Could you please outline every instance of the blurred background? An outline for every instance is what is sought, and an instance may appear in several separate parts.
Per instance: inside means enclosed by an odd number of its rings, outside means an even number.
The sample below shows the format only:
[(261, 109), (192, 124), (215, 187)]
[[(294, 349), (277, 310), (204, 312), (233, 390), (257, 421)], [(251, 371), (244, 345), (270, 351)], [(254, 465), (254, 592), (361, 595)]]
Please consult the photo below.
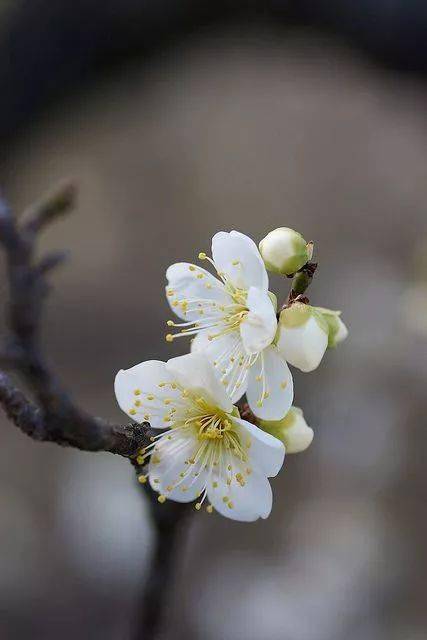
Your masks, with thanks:
[[(296, 374), (296, 398), (316, 436), (307, 453), (288, 457), (281, 475), (273, 481), (274, 506), (271, 518), (247, 526), (203, 513), (194, 516), (179, 553), (177, 579), (164, 629), (164, 640), (422, 640), (427, 634), (425, 573), (427, 568), (426, 466), (427, 296), (427, 5), (420, 0), (196, 2), (191, 0), (56, 0), (0, 0), (0, 185), (17, 212), (65, 177), (75, 177), (80, 195), (77, 211), (45, 234), (42, 248), (69, 248), (72, 261), (54, 276), (55, 290), (46, 307), (43, 342), (52, 364), (84, 408), (110, 419), (123, 420), (111, 390), (115, 372), (147, 358), (166, 358), (171, 353), (163, 338), (168, 310), (163, 291), (165, 268), (176, 260), (193, 260), (217, 230), (238, 229), (259, 241), (271, 228), (290, 225), (315, 242), (319, 269), (309, 295), (314, 304), (341, 309), (351, 335), (339, 350), (329, 352), (315, 374)], [(108, 454), (87, 454), (31, 442), (0, 417), (0, 639), (122, 640), (130, 635), (153, 540), (147, 510), (129, 464)], [(1, 294), (8, 295), (1, 261)], [(175, 355), (186, 350), (181, 342), (173, 346)]]

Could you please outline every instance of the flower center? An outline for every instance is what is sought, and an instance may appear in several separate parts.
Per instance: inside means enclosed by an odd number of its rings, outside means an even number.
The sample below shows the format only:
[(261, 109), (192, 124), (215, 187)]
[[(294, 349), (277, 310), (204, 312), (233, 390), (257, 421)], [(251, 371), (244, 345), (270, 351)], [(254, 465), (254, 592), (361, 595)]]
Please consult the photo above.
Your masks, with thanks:
[[(180, 387), (178, 383), (173, 383), (175, 389), (181, 388), (181, 398), (166, 400), (172, 408), (169, 419), (172, 423), (170, 429), (151, 438), (151, 444), (141, 450), (137, 459), (137, 464), (144, 465), (151, 454), (150, 467), (139, 475), (139, 481), (145, 484), (150, 474), (154, 486), (162, 489), (157, 501), (163, 503), (172, 492), (177, 491), (184, 493), (194, 491), (194, 499), (199, 499), (194, 508), (199, 510), (207, 496), (209, 490), (223, 491), (222, 499), (230, 509), (234, 508), (230, 492), (234, 486), (244, 487), (252, 470), (248, 464), (251, 441), (250, 437), (242, 439), (231, 416), (217, 407), (213, 407), (208, 400)], [(157, 476), (159, 465), (168, 461), (171, 466), (176, 465), (176, 454), (181, 453), (185, 447), (189, 456), (182, 460), (182, 466), (177, 466), (173, 475), (169, 474), (167, 486), (161, 485), (161, 473)], [(213, 505), (207, 505), (207, 512), (212, 513)], [(142, 391), (138, 389), (138, 397), (142, 395)], [(166, 467), (162, 474), (168, 474)], [(169, 383), (160, 383), (163, 387)]]
[(230, 431), (232, 426), (230, 421), (223, 416), (216, 414), (211, 415), (207, 415), (197, 419), (196, 424), (198, 428), (198, 436), (199, 440), (222, 440), (225, 434)]
[[(224, 273), (218, 271), (213, 260), (203, 253), (198, 256), (204, 260), (208, 260), (214, 266), (222, 283), (216, 286), (206, 281), (205, 286), (207, 290), (220, 287), (229, 295), (229, 302), (222, 304), (216, 301), (214, 296), (210, 296), (207, 291), (206, 297), (180, 299), (176, 292), (171, 288), (167, 288), (167, 294), (171, 299), (172, 307), (179, 307), (185, 316), (197, 313), (198, 319), (186, 322), (176, 323), (169, 319), (167, 326), (181, 328), (177, 334), (166, 334), (166, 341), (171, 342), (178, 337), (194, 335), (203, 330), (208, 331), (207, 338), (211, 340), (224, 336), (237, 330), (249, 311), (247, 304), (247, 290), (235, 286)], [(205, 277), (205, 271), (193, 265), (189, 265), (189, 270), (196, 279), (203, 281)]]

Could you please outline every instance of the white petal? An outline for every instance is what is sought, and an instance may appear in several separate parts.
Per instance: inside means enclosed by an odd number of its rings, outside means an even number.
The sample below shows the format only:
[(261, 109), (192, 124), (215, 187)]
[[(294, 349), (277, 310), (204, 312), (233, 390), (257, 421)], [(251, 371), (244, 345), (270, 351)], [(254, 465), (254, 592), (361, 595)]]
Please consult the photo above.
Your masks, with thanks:
[[(149, 467), (149, 481), (152, 488), (169, 499), (179, 502), (189, 502), (196, 499), (206, 483), (206, 472), (201, 470), (200, 466), (185, 464), (188, 460), (194, 456), (198, 448), (198, 444), (195, 438), (184, 438), (174, 434), (172, 429), (172, 440), (163, 439), (156, 449), (155, 454), (151, 456)], [(179, 475), (186, 474), (184, 478)]]
[[(168, 301), (174, 313), (183, 320), (199, 320), (201, 308), (205, 317), (219, 315), (217, 305), (229, 304), (230, 296), (226, 292), (223, 283), (206, 270), (198, 266), (183, 262), (171, 265), (167, 270), (166, 275), (168, 282), (166, 289)], [(186, 299), (188, 306), (186, 312), (180, 305)]]
[(226, 380), (227, 384), (225, 388), (233, 403), (240, 399), (246, 391), (247, 383), (248, 371), (246, 367), (240, 364), (245, 355), (241, 338), (240, 333), (237, 329), (235, 332), (210, 340), (206, 332), (199, 333), (192, 342), (192, 352), (203, 353), (213, 365), (217, 376), (220, 381)]
[[(272, 492), (270, 484), (268, 480), (265, 476), (255, 471), (245, 478), (246, 484), (243, 486), (233, 482), (231, 486), (227, 485), (225, 479), (218, 478), (218, 487), (214, 489), (212, 485), (208, 485), (208, 499), (216, 510), (224, 516), (234, 520), (248, 522), (255, 521), (260, 517), (265, 519), (269, 516), (272, 506)], [(224, 502), (223, 497), (227, 497), (230, 501)], [(229, 505), (231, 500), (232, 508)]]
[[(256, 416), (266, 420), (279, 420), (284, 417), (291, 407), (293, 399), (293, 381), (291, 373), (287, 364), (274, 343), (268, 347), (262, 352), (249, 372), (247, 392), (247, 398), (251, 409)], [(263, 387), (269, 396), (262, 399)]]
[(345, 340), (348, 336), (349, 331), (348, 330), (348, 329), (344, 323), (341, 319), (342, 318), (338, 318), (338, 330), (335, 336), (335, 340), (336, 344), (338, 344)]
[(217, 406), (227, 413), (231, 412), (233, 408), (232, 402), (226, 393), (225, 389), (216, 376), (213, 366), (205, 355), (197, 353), (192, 353), (171, 359), (167, 362), (166, 367), (170, 374), (184, 387), (192, 391), (205, 398), (215, 406)]
[(232, 421), (237, 426), (237, 430), (243, 446), (250, 445), (248, 449), (248, 462), (247, 466), (252, 467), (259, 472), (269, 477), (275, 477), (283, 465), (285, 454), (285, 448), (282, 442), (270, 434), (245, 420), (236, 418)]
[(171, 422), (164, 419), (167, 413), (166, 399), (178, 397), (180, 391), (172, 389), (169, 383), (173, 383), (173, 378), (167, 370), (164, 362), (152, 360), (141, 363), (127, 370), (120, 370), (116, 375), (114, 387), (117, 400), (120, 407), (130, 418), (139, 422), (148, 421), (153, 428), (167, 428)]
[(277, 345), (284, 358), (292, 365), (304, 372), (310, 372), (317, 368), (321, 361), (328, 345), (328, 335), (320, 326), (314, 317), (310, 317), (306, 322), (298, 326), (292, 327), (288, 327), (280, 324), (278, 341)]
[(307, 449), (310, 445), (314, 436), (314, 432), (312, 428), (308, 426), (307, 422), (305, 420), (302, 410), (296, 407), (291, 408), (293, 420), (291, 422), (290, 426), (282, 431), (287, 453), (298, 453)]
[(250, 287), (247, 298), (247, 305), (249, 312), (240, 325), (240, 330), (244, 347), (248, 354), (253, 354), (258, 353), (271, 344), (275, 336), (277, 328), (277, 321), (276, 314), (271, 300), (267, 291), (254, 287)]
[(264, 263), (257, 247), (251, 239), (243, 234), (236, 231), (229, 232), (219, 232), (212, 238), (212, 256), (218, 271), (226, 274), (234, 286), (247, 290), (251, 285), (267, 291), (268, 289), (268, 276)]

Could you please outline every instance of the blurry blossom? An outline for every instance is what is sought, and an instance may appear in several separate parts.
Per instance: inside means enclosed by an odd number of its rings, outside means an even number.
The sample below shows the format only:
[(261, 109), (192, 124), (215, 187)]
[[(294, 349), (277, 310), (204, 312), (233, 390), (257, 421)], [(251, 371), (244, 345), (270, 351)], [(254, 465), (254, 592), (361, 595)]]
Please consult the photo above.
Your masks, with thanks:
[[(79, 204), (74, 214), (45, 233), (43, 248), (70, 249), (71, 262), (52, 276), (54, 288), (46, 308), (43, 341), (50, 361), (84, 408), (107, 418), (122, 420), (112, 389), (114, 372), (148, 358), (166, 358), (171, 352), (163, 337), (169, 312), (163, 289), (166, 266), (178, 260), (193, 260), (217, 230), (237, 228), (258, 241), (271, 229), (286, 225), (314, 241), (319, 268), (309, 294), (313, 304), (342, 310), (351, 335), (339, 349), (329, 351), (316, 373), (296, 374), (296, 399), (316, 436), (308, 452), (289, 458), (274, 484), (274, 508), (270, 519), (246, 526), (202, 513), (195, 515), (179, 554), (176, 586), (168, 610), (164, 639), (422, 640), (427, 628), (424, 575), (427, 562), (425, 433), (427, 362), (426, 333), (407, 329), (412, 320), (402, 320), (402, 306), (417, 308), (417, 323), (425, 319), (422, 294), (427, 280), (413, 274), (414, 253), (421, 237), (427, 237), (427, 89), (424, 80), (385, 70), (329, 37), (300, 30), (279, 33), (253, 24), (249, 27), (212, 27), (185, 39), (142, 66), (137, 59), (123, 63), (51, 103), (40, 116), (29, 118), (2, 155), (0, 183), (18, 211), (64, 177), (73, 176), (79, 185)], [(129, 464), (106, 454), (93, 455), (30, 442), (2, 417), (0, 461), (0, 638), (119, 640), (128, 636), (153, 542), (146, 507)], [(181, 342), (172, 346), (173, 354), (183, 353), (188, 346)], [(280, 282), (285, 297), (289, 281), (275, 280), (274, 290)]]

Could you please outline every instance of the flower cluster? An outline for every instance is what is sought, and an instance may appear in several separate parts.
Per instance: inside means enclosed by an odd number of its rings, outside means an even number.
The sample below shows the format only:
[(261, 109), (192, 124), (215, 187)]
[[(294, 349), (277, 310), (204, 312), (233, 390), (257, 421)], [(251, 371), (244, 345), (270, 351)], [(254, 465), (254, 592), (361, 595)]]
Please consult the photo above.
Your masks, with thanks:
[[(121, 408), (134, 420), (150, 422), (152, 428), (161, 430), (150, 446), (141, 452), (138, 462), (147, 470), (138, 478), (159, 493), (159, 503), (169, 499), (181, 502), (196, 501), (197, 510), (207, 501), (206, 509), (242, 521), (251, 521), (269, 516), (272, 504), (272, 493), (268, 478), (276, 475), (283, 464), (285, 452), (294, 453), (307, 449), (313, 438), (313, 430), (306, 424), (301, 410), (293, 406), (293, 380), (288, 364), (306, 372), (314, 370), (320, 363), (327, 348), (336, 346), (348, 334), (338, 312), (309, 305), (306, 297), (292, 296), (279, 312), (276, 297), (269, 289), (268, 270), (288, 276), (305, 272), (314, 247), (292, 229), (282, 228), (269, 233), (258, 248), (250, 238), (236, 231), (217, 233), (212, 240), (212, 257), (200, 252), (199, 259), (210, 264), (216, 275), (198, 265), (181, 262), (168, 267), (166, 293), (170, 306), (179, 321), (169, 320), (166, 341), (171, 342), (179, 337), (191, 337), (191, 353), (168, 361), (148, 361), (117, 373), (115, 384), (116, 397)], [(236, 402), (245, 395), (258, 426), (241, 418)]]

